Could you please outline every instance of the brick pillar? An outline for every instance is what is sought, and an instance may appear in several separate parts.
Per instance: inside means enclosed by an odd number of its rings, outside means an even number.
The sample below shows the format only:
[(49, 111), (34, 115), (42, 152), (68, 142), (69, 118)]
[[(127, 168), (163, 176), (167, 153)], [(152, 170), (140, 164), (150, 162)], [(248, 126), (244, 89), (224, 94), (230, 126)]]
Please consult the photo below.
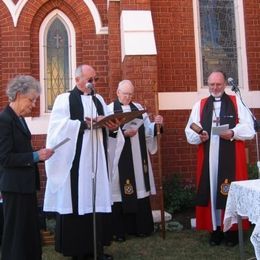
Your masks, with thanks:
[(116, 1), (110, 1), (109, 5), (108, 14), (108, 31), (109, 29), (108, 38), (108, 79), (109, 93), (109, 97), (110, 101), (114, 100), (116, 96), (116, 91), (119, 81), (121, 81), (122, 77), (121, 72), (121, 51), (120, 28), (120, 2)]
[[(156, 48), (153, 48), (153, 38), (151, 37), (152, 33), (152, 22), (148, 11), (152, 10), (150, 0), (123, 0), (119, 1), (110, 1), (109, 4), (108, 16), (109, 40), (109, 63), (109, 76), (110, 98), (114, 99), (116, 95), (116, 90), (119, 80), (128, 79), (132, 81), (135, 87), (135, 95), (133, 100), (140, 103), (148, 109), (148, 113), (155, 114), (155, 100), (158, 91), (157, 86), (158, 70)], [(122, 12), (126, 11), (145, 11), (145, 17), (147, 14), (147, 19), (144, 24), (141, 22), (141, 28), (137, 23), (137, 32), (135, 27), (129, 29), (127, 24), (123, 24), (124, 29), (122, 29)], [(158, 194), (159, 194), (158, 161), (158, 156), (152, 156), (153, 167)], [(160, 206), (160, 197), (157, 195), (152, 197), (152, 207), (158, 209)], [(130, 18), (134, 22), (136, 22), (136, 15), (135, 12)], [(124, 32), (125, 34), (123, 46), (121, 46), (121, 42)], [(135, 38), (136, 32), (140, 33), (140, 37)], [(139, 42), (145, 44), (145, 46), (139, 46)], [(129, 44), (137, 45), (129, 47)], [(143, 12), (141, 15), (141, 21), (143, 17)], [(127, 34), (132, 32), (132, 35)]]
[(121, 10), (150, 10), (151, 8), (151, 0), (121, 0), (120, 3)]

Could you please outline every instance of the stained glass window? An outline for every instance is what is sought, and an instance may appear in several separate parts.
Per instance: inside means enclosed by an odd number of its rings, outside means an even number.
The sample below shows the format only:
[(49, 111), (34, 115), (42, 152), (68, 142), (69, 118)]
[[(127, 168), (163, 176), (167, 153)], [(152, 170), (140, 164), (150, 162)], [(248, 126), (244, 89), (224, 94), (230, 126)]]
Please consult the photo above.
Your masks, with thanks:
[(199, 0), (200, 28), (201, 40), (200, 44), (203, 74), (203, 82), (206, 86), (208, 74), (215, 69), (222, 69), (228, 76), (231, 75), (238, 82), (238, 61), (237, 52), (236, 31), (234, 3), (234, 0)]
[(46, 93), (46, 108), (47, 112), (51, 111), (56, 96), (62, 93), (67, 92), (70, 88), (69, 62), (69, 53), (68, 34), (66, 28), (60, 19), (58, 17), (53, 20), (50, 26), (47, 33), (46, 46), (45, 81)]

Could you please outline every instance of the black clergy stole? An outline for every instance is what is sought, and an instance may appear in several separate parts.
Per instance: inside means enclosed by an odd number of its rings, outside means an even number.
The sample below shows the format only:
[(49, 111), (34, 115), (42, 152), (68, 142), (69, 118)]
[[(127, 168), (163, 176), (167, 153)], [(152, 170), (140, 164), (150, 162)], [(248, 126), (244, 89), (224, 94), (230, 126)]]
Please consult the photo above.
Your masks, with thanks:
[[(83, 139), (84, 131), (79, 131), (76, 147), (76, 153), (73, 162), (71, 170), (71, 190), (72, 202), (73, 212), (74, 214), (78, 214), (78, 177), (79, 165), (81, 153), (82, 143)], [(69, 99), (70, 118), (73, 120), (78, 120), (82, 122), (84, 121), (84, 111), (82, 101), (80, 96), (84, 94), (76, 87), (70, 92)], [(96, 107), (98, 115), (104, 115), (104, 110), (102, 105), (98, 98), (96, 96), (92, 96), (92, 98), (93, 102)], [(103, 133), (103, 143), (105, 151), (106, 157), (107, 159), (107, 141), (106, 136), (105, 129), (102, 129)]]
[[(135, 177), (134, 169), (132, 152), (131, 141), (130, 137), (125, 137), (125, 142), (119, 161), (118, 165), (120, 186), (122, 199), (122, 203), (123, 211), (126, 213), (137, 212), (137, 195)], [(145, 131), (143, 123), (138, 129), (139, 141), (143, 169), (143, 174), (146, 191), (150, 191), (150, 184), (148, 168), (148, 158), (146, 144)], [(114, 113), (118, 113), (123, 112), (121, 105), (118, 99), (114, 103)], [(131, 102), (129, 105), (132, 111), (135, 111), (139, 109)], [(139, 118), (143, 120), (142, 115)]]
[[(235, 144), (235, 140), (234, 142), (220, 138), (219, 141), (219, 149), (218, 153), (219, 157), (218, 172), (217, 196), (216, 207), (218, 209), (225, 209), (228, 192), (230, 183), (235, 180), (235, 161), (236, 157)], [(204, 151), (204, 157), (201, 176), (199, 182), (197, 193), (196, 201), (196, 205), (201, 206), (207, 206), (209, 201), (210, 195), (210, 190), (209, 163), (209, 159), (210, 139), (202, 144)], [(224, 93), (221, 98), (220, 121), (220, 125), (229, 124), (229, 129), (233, 129), (238, 121), (237, 112), (235, 105), (235, 102), (231, 97)], [(212, 119), (213, 112), (214, 106), (214, 97), (211, 96), (201, 101), (201, 124), (204, 130), (208, 131), (209, 139), (211, 135)]]

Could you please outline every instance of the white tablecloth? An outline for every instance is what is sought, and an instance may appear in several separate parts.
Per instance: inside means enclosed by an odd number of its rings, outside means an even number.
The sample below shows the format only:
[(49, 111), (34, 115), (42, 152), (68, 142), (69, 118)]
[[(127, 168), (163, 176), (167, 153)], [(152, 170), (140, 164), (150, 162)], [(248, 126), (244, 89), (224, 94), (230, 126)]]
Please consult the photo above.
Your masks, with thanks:
[(239, 215), (243, 217), (247, 217), (251, 223), (256, 224), (250, 239), (254, 247), (257, 259), (260, 259), (260, 179), (255, 179), (257, 180), (237, 181), (231, 183), (230, 189), (228, 195), (225, 213), (224, 220), (224, 233), (231, 228), (232, 224), (238, 223), (237, 216)]

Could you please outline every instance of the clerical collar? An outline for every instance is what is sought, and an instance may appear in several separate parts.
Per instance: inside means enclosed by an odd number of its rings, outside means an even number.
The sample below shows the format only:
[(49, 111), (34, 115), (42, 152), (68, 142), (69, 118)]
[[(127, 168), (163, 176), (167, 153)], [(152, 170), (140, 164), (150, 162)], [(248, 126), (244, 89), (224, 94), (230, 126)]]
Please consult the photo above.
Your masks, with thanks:
[(213, 97), (213, 101), (216, 102), (221, 102), (221, 97)]
[(77, 88), (77, 92), (78, 91), (80, 95), (88, 95), (89, 96), (94, 94), (92, 89), (91, 92), (92, 93), (88, 93), (84, 92)]
[(131, 102), (127, 105), (125, 105), (119, 101), (119, 98), (118, 101), (121, 106), (131, 106), (129, 105), (133, 102)]

